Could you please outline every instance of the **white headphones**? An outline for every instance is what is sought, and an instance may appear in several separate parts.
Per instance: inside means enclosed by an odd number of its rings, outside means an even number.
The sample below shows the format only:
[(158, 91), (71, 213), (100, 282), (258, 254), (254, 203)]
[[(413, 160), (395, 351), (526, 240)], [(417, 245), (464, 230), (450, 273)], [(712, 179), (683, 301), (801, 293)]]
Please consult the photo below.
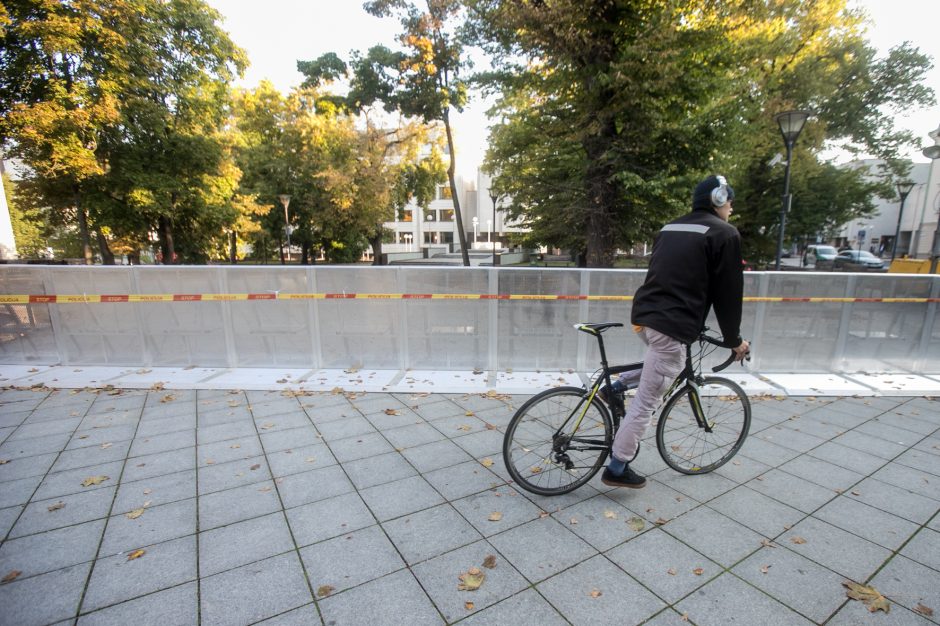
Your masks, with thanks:
[(729, 197), (728, 185), (724, 176), (718, 175), (715, 177), (720, 185), (711, 191), (711, 202), (715, 208), (719, 208), (725, 205), (728, 201)]

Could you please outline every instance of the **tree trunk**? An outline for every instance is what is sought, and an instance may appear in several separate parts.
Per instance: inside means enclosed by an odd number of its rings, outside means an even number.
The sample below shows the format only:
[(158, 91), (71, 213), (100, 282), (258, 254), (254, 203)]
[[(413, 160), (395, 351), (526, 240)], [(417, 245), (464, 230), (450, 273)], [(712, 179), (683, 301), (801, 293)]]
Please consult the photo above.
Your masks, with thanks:
[(237, 256), (237, 234), (233, 229), (229, 236), (229, 258), (231, 264), (237, 264), (238, 259)]
[(94, 230), (95, 230), (97, 241), (102, 259), (104, 265), (115, 265), (115, 257), (110, 248), (108, 242), (101, 229), (100, 226), (96, 225)]
[(311, 246), (309, 242), (305, 241), (301, 243), (301, 265), (308, 265), (310, 257), (311, 250)]
[(85, 265), (93, 265), (93, 253), (91, 244), (87, 213), (82, 205), (80, 195), (77, 188), (74, 191), (74, 202), (77, 215), (78, 224), (80, 237), (83, 249), (83, 254)]
[(166, 265), (175, 264), (176, 260), (176, 255), (174, 246), (171, 220), (163, 215), (158, 218), (158, 232), (160, 239), (160, 243), (162, 258), (162, 263)]
[(140, 265), (140, 250), (132, 250), (128, 255), (128, 265)]
[(448, 178), (450, 186), (455, 215), (462, 258), (464, 266), (470, 266), (466, 235), (463, 225), (462, 216), (455, 179), (455, 150), (451, 126), (449, 120), (449, 108), (445, 108), (443, 114), (443, 120), (448, 144), (449, 154)]
[(587, 267), (609, 268), (613, 266), (615, 254), (614, 219), (612, 208), (617, 205), (618, 195), (617, 183), (613, 179), (614, 175), (608, 159), (616, 134), (616, 127), (612, 116), (607, 115), (597, 120), (600, 127), (597, 133), (584, 139), (582, 143), (586, 153), (588, 162), (586, 174), (587, 196), (587, 214), (585, 239), (586, 243), (586, 255), (585, 262)]
[(372, 266), (378, 266), (383, 265), (382, 258), (382, 233), (381, 230), (374, 234), (368, 239), (373, 253), (373, 259)]

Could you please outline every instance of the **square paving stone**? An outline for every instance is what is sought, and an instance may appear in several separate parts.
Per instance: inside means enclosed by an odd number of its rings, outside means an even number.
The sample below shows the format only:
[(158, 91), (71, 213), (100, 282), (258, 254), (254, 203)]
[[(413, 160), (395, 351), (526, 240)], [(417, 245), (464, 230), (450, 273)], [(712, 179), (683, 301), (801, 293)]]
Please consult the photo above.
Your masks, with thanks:
[[(48, 474), (34, 495), (34, 499), (46, 499), (78, 493), (88, 492), (115, 484), (121, 475), (124, 461), (122, 460), (101, 465)], [(110, 479), (98, 485), (83, 486), (83, 480), (106, 475)]]
[(247, 436), (196, 446), (198, 467), (203, 467), (256, 457), (264, 453), (259, 439), (254, 433)]
[(67, 446), (59, 446), (70, 450), (80, 448), (92, 446), (99, 446), (106, 443), (114, 443), (133, 439), (136, 431), (136, 424), (132, 425), (121, 425), (106, 427), (91, 428), (87, 430), (81, 430), (75, 433), (68, 442)]
[(663, 526), (664, 531), (727, 568), (760, 547), (762, 538), (759, 534), (708, 507), (701, 506)]
[(606, 556), (612, 561), (660, 597), (671, 603), (685, 596), (721, 572), (721, 567), (703, 555), (690, 548), (658, 528), (654, 528), (607, 552)]
[(315, 604), (311, 603), (280, 614), (257, 623), (266, 626), (308, 626), (323, 623), (320, 617)]
[(918, 530), (918, 525), (904, 519), (845, 496), (840, 496), (814, 513), (815, 517), (889, 549), (896, 550)]
[(355, 409), (343, 398), (341, 402), (336, 404), (320, 406), (313, 406), (301, 405), (305, 412), (313, 423), (318, 426), (325, 423), (333, 421), (356, 417), (361, 417), (361, 414)]
[(332, 442), (336, 440), (359, 436), (376, 432), (375, 428), (365, 417), (359, 416), (357, 417), (348, 417), (344, 419), (332, 421), (316, 425), (318, 430), (328, 442)]
[(742, 486), (717, 498), (709, 503), (711, 507), (728, 517), (767, 537), (772, 538), (785, 531), (787, 526), (791, 526), (805, 517), (805, 513), (776, 501), (745, 486)]
[(17, 458), (11, 458), (0, 453), (0, 458), (8, 462), (0, 466), (0, 482), (16, 480), (33, 476), (41, 476), (45, 475), (56, 460), (58, 452)]
[(303, 447), (322, 443), (323, 439), (318, 433), (316, 428), (308, 424), (305, 426), (271, 432), (267, 432), (263, 431), (260, 437), (265, 450), (268, 454), (279, 451)]
[(277, 488), (285, 508), (290, 508), (319, 501), (354, 491), (355, 488), (339, 465), (333, 465), (328, 467), (287, 476), (276, 480)]
[(31, 498), (44, 477), (40, 475), (0, 483), (0, 508), (4, 508), (28, 503)]
[(465, 462), (471, 459), (470, 455), (460, 447), (448, 440), (443, 440), (403, 450), (402, 455), (420, 472), (424, 473)]
[(78, 611), (78, 607), (91, 564), (87, 563), (36, 576), (14, 580), (10, 583), (0, 585), (0, 606), (3, 612), (0, 618), (4, 624), (20, 626), (36, 626), (53, 623), (68, 618), (74, 618)]
[[(540, 508), (521, 495), (519, 492), (508, 486), (503, 486), (462, 498), (451, 503), (483, 536), (488, 537), (522, 524), (539, 518), (542, 512)], [(501, 515), (497, 521), (489, 519), (495, 511)]]
[(770, 466), (778, 466), (799, 455), (799, 452), (755, 437), (748, 437), (740, 450), (739, 454)]
[(904, 548), (901, 552), (902, 555), (940, 572), (940, 533), (924, 527)]
[(871, 584), (886, 597), (895, 602), (912, 610), (919, 604), (935, 609), (940, 605), (940, 573), (902, 556), (896, 556), (889, 564), (876, 575)]
[(414, 468), (397, 452), (388, 453), (345, 463), (343, 467), (350, 479), (359, 490), (418, 474)]
[(80, 417), (46, 421), (20, 425), (10, 437), (10, 441), (22, 439), (40, 437), (61, 434), (71, 434), (78, 426), (81, 421)]
[(172, 474), (168, 474), (133, 482), (122, 482), (119, 487), (117, 497), (112, 508), (111, 514), (123, 514), (143, 506), (147, 501), (151, 502), (148, 506), (152, 507), (196, 497), (196, 470), (188, 470)]
[(930, 626), (935, 623), (899, 605), (888, 601), (891, 605), (890, 614), (883, 617), (881, 611), (876, 615), (872, 614), (862, 602), (854, 601), (848, 601), (826, 624), (830, 626), (858, 626), (862, 624), (876, 623), (875, 618), (880, 622), (894, 626)]
[(202, 579), (200, 585), (201, 623), (205, 626), (252, 623), (287, 611), (311, 602), (312, 598), (297, 553), (291, 552)]
[(382, 431), (384, 435), (395, 448), (401, 450), (418, 446), (437, 441), (443, 440), (445, 436), (429, 424), (423, 422), (419, 424), (414, 424)]
[(297, 545), (304, 546), (370, 526), (376, 523), (374, 518), (357, 493), (349, 493), (287, 510), (286, 514)]
[(100, 551), (101, 555), (106, 556), (186, 536), (195, 534), (197, 525), (196, 520), (196, 500), (192, 498), (168, 504), (145, 508), (143, 513), (134, 519), (127, 518), (127, 514), (112, 515), (109, 520)]
[(677, 491), (655, 479), (649, 481), (646, 488), (639, 492), (628, 489), (615, 488), (608, 491), (607, 496), (611, 499), (633, 510), (640, 516), (651, 522), (659, 520), (671, 520), (700, 505), (696, 499)]
[(300, 553), (312, 587), (316, 591), (325, 586), (332, 588), (331, 593), (336, 593), (375, 579), (405, 567), (404, 562), (381, 528), (376, 525), (336, 537), (301, 549)]
[(474, 528), (463, 519), (451, 505), (444, 504), (383, 523), (385, 531), (404, 557), (407, 563), (412, 565), (479, 540), (481, 536)]
[[(446, 399), (441, 401), (425, 404), (419, 404), (418, 408), (416, 411), (423, 419), (430, 421), (438, 420), (445, 418), (464, 415), (465, 409), (460, 407)], [(407, 406), (412, 406), (412, 402), (406, 402)]]
[(312, 424), (308, 416), (301, 411), (296, 409), (291, 412), (259, 418), (256, 414), (254, 420), (260, 434), (268, 434), (305, 427), (312, 428)]
[(366, 419), (380, 432), (385, 433), (407, 426), (416, 426), (418, 425), (429, 426), (424, 419), (412, 410), (404, 407), (391, 409), (392, 413), (385, 412), (385, 410), (365, 415)]
[(199, 526), (201, 530), (207, 530), (282, 510), (277, 490), (273, 481), (265, 481), (257, 483), (206, 495), (199, 498)]
[(940, 458), (936, 455), (914, 449), (910, 449), (899, 457), (893, 462), (909, 467), (929, 473), (935, 476), (940, 476)]
[(598, 550), (602, 552), (635, 536), (636, 532), (626, 522), (636, 514), (602, 494), (578, 503), (552, 514), (556, 520)]
[(775, 469), (747, 483), (747, 486), (774, 499), (806, 513), (810, 513), (838, 495), (835, 491), (812, 483), (779, 470)]
[[(112, 486), (85, 493), (81, 493), (48, 500), (31, 502), (13, 527), (9, 537), (18, 537), (106, 517), (111, 506), (116, 488)], [(60, 503), (65, 505), (50, 512), (49, 507)]]
[[(854, 581), (864, 581), (869, 579), (891, 555), (891, 551), (817, 519), (807, 518), (782, 535), (777, 541), (787, 548)], [(805, 540), (805, 543), (794, 542), (794, 538)]]
[(272, 479), (264, 456), (257, 456), (246, 459), (202, 467), (198, 471), (198, 492), (200, 496), (206, 494), (264, 481)]
[(62, 433), (53, 435), (19, 440), (8, 440), (0, 445), (0, 459), (11, 460), (16, 460), (27, 457), (52, 453), (57, 453), (64, 448), (70, 439), (72, 433)]
[(104, 527), (104, 519), (90, 522), (6, 541), (0, 547), (0, 571), (5, 573), (15, 570), (21, 571), (20, 577), (23, 578), (82, 563), (92, 561), (95, 557)]
[(731, 574), (725, 573), (685, 599), (676, 606), (677, 611), (687, 615), (691, 622), (700, 626), (725, 626), (731, 621), (729, 617), (734, 616), (733, 623), (745, 625), (758, 624), (769, 626), (790, 626), (809, 625), (813, 623), (767, 595), (759, 591)]
[(886, 460), (890, 460), (905, 451), (908, 446), (895, 443), (885, 440), (881, 438), (853, 430), (845, 433), (833, 439), (832, 442), (877, 456)]
[[(198, 429), (220, 427), (227, 425), (245, 423), (256, 431), (250, 410), (243, 406), (220, 408), (211, 411), (203, 410), (198, 410), (197, 417), (197, 425)], [(224, 429), (219, 430), (224, 433)]]
[(480, 463), (476, 461), (471, 461), (428, 472), (423, 475), (447, 500), (454, 500), (500, 486), (504, 481), (490, 471)]
[[(487, 541), (480, 541), (429, 560), (416, 566), (412, 570), (423, 588), (448, 622), (453, 622), (471, 613), (467, 608), (466, 602), (472, 602), (474, 607), (471, 611), (479, 611), (525, 589), (529, 584), (506, 560), (496, 557), (496, 550)], [(477, 590), (459, 590), (459, 576), (475, 566), (486, 575), (483, 583)], [(485, 559), (491, 556), (496, 558), (495, 567), (489, 568), (483, 566)]]
[[(892, 462), (886, 465), (873, 474), (872, 478), (904, 489), (911, 492), (936, 500), (940, 500), (940, 479), (932, 474), (918, 469), (913, 469), (901, 464)], [(938, 458), (936, 471), (940, 471), (940, 458)]]
[[(499, 535), (493, 536), (489, 540), (529, 581), (536, 582), (543, 580), (597, 554), (596, 550), (553, 518), (546, 517), (513, 528)], [(545, 548), (551, 546), (550, 550)]]
[(534, 589), (528, 589), (480, 612), (475, 613), (460, 623), (466, 626), (502, 626), (508, 624), (537, 624), (541, 626), (566, 626), (570, 623), (565, 619)]
[(152, 416), (142, 418), (138, 426), (136, 433), (136, 437), (150, 437), (182, 431), (195, 430), (197, 426), (197, 420), (194, 411), (192, 414), (184, 415), (175, 415), (159, 418)]
[(226, 441), (231, 439), (248, 438), (257, 438), (258, 433), (254, 424), (251, 420), (245, 419), (208, 426), (200, 426), (197, 430), (197, 443), (201, 446)]
[(417, 475), (359, 491), (360, 495), (378, 520), (385, 521), (438, 505), (445, 501), (441, 496), (422, 476)]
[(495, 430), (483, 430), (482, 432), (478, 432), (455, 438), (452, 441), (462, 448), (474, 458), (480, 459), (500, 453), (502, 449), (503, 434)]
[(380, 624), (389, 621), (389, 616), (407, 616), (408, 624), (423, 625), (445, 624), (440, 615), (419, 585), (410, 571), (402, 570), (347, 591), (333, 595), (321, 600), (319, 604), (325, 624)]
[(200, 533), (199, 538), (199, 562), (200, 576), (204, 577), (283, 553), (293, 549), (294, 545), (284, 515), (280, 512), (271, 514), (235, 523)]
[(665, 604), (603, 556), (598, 555), (565, 571), (539, 585), (538, 589), (574, 624), (603, 624), (616, 625), (641, 623), (664, 608)]
[(775, 426), (755, 434), (756, 438), (764, 440), (799, 452), (804, 453), (824, 443), (825, 439), (791, 429), (784, 426)]
[(0, 509), (0, 537), (5, 537), (25, 506), (16, 506), (7, 508)]
[(879, 456), (832, 442), (828, 442), (809, 452), (809, 456), (821, 459), (830, 463), (846, 469), (866, 475), (871, 474), (889, 461)]
[(803, 433), (826, 440), (830, 439), (844, 433), (847, 429), (845, 426), (828, 422), (823, 418), (812, 414), (807, 416), (789, 420), (784, 423), (784, 427)]
[(128, 560), (128, 554), (121, 554), (97, 560), (83, 600), (82, 611), (87, 612), (191, 581), (197, 578), (196, 557), (196, 536), (189, 536), (147, 547), (145, 554), (133, 560)]
[(864, 475), (807, 455), (803, 455), (780, 466), (781, 470), (809, 481), (815, 484), (834, 490), (845, 490), (863, 479)]
[(342, 463), (395, 451), (393, 447), (385, 440), (384, 436), (376, 432), (328, 442), (330, 449), (335, 458)]
[(142, 616), (157, 617), (162, 624), (198, 624), (198, 615), (197, 582), (190, 582), (93, 612), (81, 616), (76, 624), (83, 626), (115, 626), (140, 622)]
[(908, 491), (904, 489), (869, 477), (844, 495), (901, 517), (922, 525), (940, 509), (940, 502)]
[(131, 441), (115, 442), (105, 447), (95, 446), (65, 451), (61, 453), (51, 469), (52, 472), (60, 472), (85, 467), (100, 465), (118, 460), (123, 461), (127, 456)]
[(868, 434), (878, 434), (877, 429), (878, 425), (886, 425), (891, 427), (913, 432), (923, 436), (933, 434), (937, 429), (940, 424), (905, 415), (900, 416), (892, 413), (874, 419), (864, 425), (867, 428), (859, 429)]
[(314, 445), (301, 446), (274, 452), (268, 452), (267, 456), (272, 474), (276, 477), (280, 477), (330, 466), (338, 463), (326, 444), (319, 443)]
[(130, 457), (136, 457), (174, 450), (193, 447), (196, 443), (196, 430), (185, 430), (160, 435), (156, 435), (148, 437), (136, 437), (130, 451)]
[(737, 483), (714, 473), (699, 475), (687, 475), (669, 470), (656, 475), (656, 480), (684, 494), (702, 502), (706, 502), (737, 487)]
[(765, 547), (734, 567), (733, 572), (786, 605), (816, 622), (821, 623), (834, 613), (845, 600), (844, 589), (841, 584), (845, 577), (835, 573), (783, 547)]
[(130, 459), (125, 463), (124, 472), (121, 478), (123, 482), (131, 482), (179, 472), (185, 470), (193, 470), (196, 466), (196, 459), (195, 446), (172, 451), (159, 453)]
[(856, 428), (854, 432), (863, 433), (881, 439), (886, 442), (888, 442), (906, 447), (911, 447), (923, 439), (923, 436), (931, 432), (919, 433), (892, 425), (883, 421), (872, 420)]
[(741, 454), (742, 455), (736, 455), (734, 459), (716, 470), (716, 473), (739, 484), (745, 483), (771, 469), (771, 466)]
[(298, 415), (304, 419), (307, 419), (297, 400), (293, 398), (271, 402), (258, 402), (252, 399), (249, 393), (250, 407), (255, 420), (276, 420), (286, 422), (289, 416)]

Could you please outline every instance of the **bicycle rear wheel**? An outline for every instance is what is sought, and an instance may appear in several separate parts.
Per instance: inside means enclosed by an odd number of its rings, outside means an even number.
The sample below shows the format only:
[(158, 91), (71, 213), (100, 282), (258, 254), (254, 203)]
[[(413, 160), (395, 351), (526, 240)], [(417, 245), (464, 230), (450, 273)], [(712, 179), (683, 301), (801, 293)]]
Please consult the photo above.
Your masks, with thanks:
[(509, 424), (504, 438), (503, 453), (507, 469), (515, 482), (525, 490), (541, 495), (560, 495), (571, 491), (586, 483), (602, 466), (609, 452), (613, 434), (611, 419), (607, 409), (597, 398), (587, 405), (589, 391), (573, 387), (560, 387), (537, 394), (520, 407)]
[[(698, 474), (710, 472), (728, 462), (740, 449), (748, 433), (751, 419), (751, 407), (746, 394), (736, 383), (720, 377), (706, 377), (696, 393), (693, 388), (686, 386), (669, 398), (661, 413), (658, 423), (656, 437), (658, 449), (663, 459), (672, 469), (685, 474)], [(701, 404), (702, 412), (710, 432), (696, 421), (692, 403), (697, 401)]]

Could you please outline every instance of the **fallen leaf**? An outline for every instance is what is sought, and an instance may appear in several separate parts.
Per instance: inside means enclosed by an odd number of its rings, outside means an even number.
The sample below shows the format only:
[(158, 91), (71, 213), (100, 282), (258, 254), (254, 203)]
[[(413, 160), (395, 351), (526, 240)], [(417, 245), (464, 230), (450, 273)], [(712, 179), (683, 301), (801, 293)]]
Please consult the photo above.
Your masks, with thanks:
[(660, 517), (656, 519), (654, 523), (657, 525), (662, 525), (666, 524), (670, 520), (667, 520), (661, 517)]
[(143, 494), (145, 495), (149, 495), (152, 491), (152, 489), (148, 488), (143, 490)]
[(103, 482), (109, 479), (109, 476), (100, 475), (96, 476), (89, 477), (83, 480), (81, 484), (84, 487), (101, 484)]
[(230, 446), (231, 449), (238, 449), (241, 447), (240, 444), (236, 443)]
[(475, 415), (473, 411), (466, 411), (465, 414), (465, 416), (473, 416)]
[(112, 443), (108, 442), (107, 443), (103, 443), (100, 447), (102, 448), (100, 449), (107, 449), (111, 447), (112, 445)]
[(305, 462), (311, 464), (316, 462), (316, 461), (315, 457), (307, 457), (305, 460)]
[(475, 606), (473, 602), (469, 601), (468, 601), (466, 602), (465, 603), (465, 609), (469, 611), (470, 611), (474, 610)]
[(761, 544), (764, 547), (775, 548), (776, 546), (773, 542), (767, 539), (762, 539)]
[(171, 402), (176, 400), (176, 396), (175, 396), (171, 394), (167, 394), (159, 401), (162, 403), (166, 403)]
[(251, 466), (250, 467), (249, 469), (253, 471), (258, 469), (260, 468), (260, 464), (255, 464)]
[(803, 538), (799, 536), (794, 536), (790, 538), (790, 541), (795, 544), (805, 544), (806, 540)]
[(502, 519), (503, 515), (501, 512), (495, 511), (489, 515), (488, 520), (494, 522), (499, 521)]
[(267, 422), (261, 425), (262, 430), (263, 429), (269, 429), (274, 427), (276, 425), (272, 422)]
[(23, 571), (17, 570), (12, 570), (1, 579), (0, 582), (4, 584), (11, 582), (17, 578)]
[(146, 508), (142, 507), (137, 509), (128, 512), (125, 516), (129, 519), (136, 519), (140, 517), (144, 512)]
[(137, 559), (144, 555), (146, 551), (142, 549), (138, 549), (129, 553), (127, 559), (128, 561)]
[(210, 458), (208, 458), (204, 461), (207, 465), (211, 465), (215, 464), (215, 460)]
[(492, 569), (496, 567), (496, 556), (491, 554), (486, 556), (483, 561), (482, 566), (488, 569)]
[(610, 510), (606, 510), (604, 513), (604, 517), (607, 519), (617, 519), (617, 515), (616, 512)]
[(598, 598), (603, 595), (601, 591), (595, 588), (591, 591), (589, 595), (593, 598)]
[(545, 511), (540, 511), (539, 514), (539, 519), (547, 517), (551, 514), (549, 512)]
[(642, 531), (645, 527), (645, 523), (643, 519), (635, 516), (630, 518), (627, 522), (631, 529), (637, 532)]
[(760, 570), (762, 574), (767, 574), (771, 566), (769, 565), (765, 565), (761, 567)]
[(932, 617), (934, 613), (932, 609), (920, 603), (918, 603), (913, 610), (917, 613), (921, 614), (927, 617)]
[(457, 427), (457, 430), (460, 430), (466, 432), (471, 430), (471, 427), (468, 425), (461, 425)]
[(675, 568), (670, 568), (667, 570), (667, 574), (674, 576), (678, 573), (677, 572)]
[(485, 579), (485, 575), (483, 571), (476, 567), (472, 567), (466, 572), (459, 575), (458, 578), (460, 582), (458, 585), (458, 590), (474, 591), (480, 588)]
[(497, 428), (498, 427), (490, 423), (486, 423), (484, 427), (488, 430), (496, 430)]
[(259, 488), (258, 491), (264, 493), (269, 492), (271, 491), (271, 487), (265, 486), (266, 487)]
[(690, 621), (689, 620), (688, 613), (686, 612), (680, 616), (681, 621), (686, 622)]
[(531, 473), (534, 474), (538, 474), (542, 472), (542, 468), (539, 466), (535, 466), (531, 468)]
[(60, 501), (56, 503), (47, 507), (47, 510), (51, 512), (57, 510), (61, 509), (65, 507), (65, 503)]
[(322, 597), (326, 597), (330, 595), (335, 589), (332, 585), (323, 585), (317, 588), (317, 595), (322, 598)]
[(9, 463), (10, 461), (10, 459), (0, 459), (0, 465), (4, 465)]
[(491, 458), (487, 457), (480, 461), (481, 465), (485, 467), (491, 467), (494, 463), (494, 462)]
[(576, 525), (579, 523), (577, 519), (578, 518), (571, 518), (570, 520), (570, 524), (572, 525)]
[(394, 416), (395, 415), (401, 415), (401, 411), (397, 409), (389, 408), (384, 410), (385, 414)]
[(700, 576), (704, 573), (704, 569), (700, 567), (699, 567), (692, 570), (693, 574), (697, 575), (695, 576)]
[(846, 594), (849, 598), (861, 601), (867, 606), (870, 612), (874, 612), (881, 610), (887, 613), (890, 611), (890, 604), (884, 596), (873, 587), (865, 586), (849, 581), (843, 581), (843, 586), (847, 588)]

